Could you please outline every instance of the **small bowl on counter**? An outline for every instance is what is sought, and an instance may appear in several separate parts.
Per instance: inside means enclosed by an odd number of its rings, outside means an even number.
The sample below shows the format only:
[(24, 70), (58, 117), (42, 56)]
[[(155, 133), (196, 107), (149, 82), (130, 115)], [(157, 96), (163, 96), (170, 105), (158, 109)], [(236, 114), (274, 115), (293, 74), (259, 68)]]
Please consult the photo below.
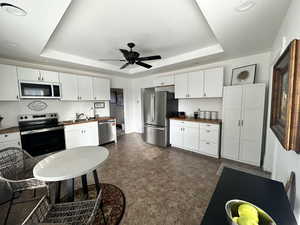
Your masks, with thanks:
[(226, 210), (227, 219), (230, 225), (239, 225), (237, 221), (236, 220), (239, 216), (240, 218), (239, 212), (239, 208), (240, 206), (245, 204), (256, 209), (258, 217), (258, 223), (250, 223), (248, 224), (259, 225), (277, 225), (273, 219), (263, 210), (251, 203), (241, 200), (229, 200), (225, 205), (225, 212)]

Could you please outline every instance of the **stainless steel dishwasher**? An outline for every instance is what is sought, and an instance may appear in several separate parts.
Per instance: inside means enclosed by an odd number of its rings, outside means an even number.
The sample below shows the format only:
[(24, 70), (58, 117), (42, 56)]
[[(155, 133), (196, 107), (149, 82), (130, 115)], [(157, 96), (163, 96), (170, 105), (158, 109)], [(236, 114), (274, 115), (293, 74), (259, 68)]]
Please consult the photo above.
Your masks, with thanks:
[(98, 122), (99, 138), (99, 145), (105, 144), (111, 142), (116, 142), (116, 121), (114, 120), (109, 120), (105, 121), (100, 121)]

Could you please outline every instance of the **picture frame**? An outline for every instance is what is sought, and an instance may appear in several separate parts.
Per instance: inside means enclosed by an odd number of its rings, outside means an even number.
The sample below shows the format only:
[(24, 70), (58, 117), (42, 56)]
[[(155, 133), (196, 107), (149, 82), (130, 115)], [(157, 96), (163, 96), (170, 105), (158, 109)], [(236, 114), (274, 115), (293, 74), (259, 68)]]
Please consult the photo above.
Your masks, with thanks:
[(101, 108), (105, 108), (105, 102), (95, 102), (94, 104), (94, 108), (97, 109)]
[(300, 154), (300, 55), (300, 40), (294, 40), (289, 45), (275, 64), (273, 68), (272, 98), (271, 107), (271, 116), (270, 127), (286, 151), (293, 150)]
[(231, 85), (233, 86), (236, 85), (253, 84), (255, 81), (256, 72), (257, 68), (257, 64), (250, 64), (252, 65), (241, 66), (243, 67), (234, 68), (232, 71)]

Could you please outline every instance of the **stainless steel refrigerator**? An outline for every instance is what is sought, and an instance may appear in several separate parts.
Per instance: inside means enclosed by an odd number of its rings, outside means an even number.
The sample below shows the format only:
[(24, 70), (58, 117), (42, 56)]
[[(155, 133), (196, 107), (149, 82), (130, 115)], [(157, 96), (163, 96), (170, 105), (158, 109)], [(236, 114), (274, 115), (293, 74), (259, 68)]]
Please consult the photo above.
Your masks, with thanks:
[(174, 98), (174, 93), (166, 91), (156, 91), (155, 88), (149, 88), (145, 89), (144, 88), (143, 99), (144, 123), (144, 129), (143, 138), (145, 142), (156, 145), (160, 146), (165, 147), (169, 145), (169, 119), (167, 118), (177, 115), (178, 107), (178, 100)]

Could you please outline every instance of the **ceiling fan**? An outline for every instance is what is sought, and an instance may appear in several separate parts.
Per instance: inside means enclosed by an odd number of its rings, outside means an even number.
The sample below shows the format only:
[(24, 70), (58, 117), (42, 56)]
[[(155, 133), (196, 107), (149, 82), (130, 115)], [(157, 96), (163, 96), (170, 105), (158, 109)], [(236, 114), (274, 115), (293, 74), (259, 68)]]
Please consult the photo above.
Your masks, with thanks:
[(125, 59), (99, 59), (99, 61), (114, 61), (127, 62), (119, 69), (123, 69), (130, 65), (136, 64), (145, 68), (150, 69), (152, 66), (148, 64), (143, 62), (144, 61), (157, 60), (161, 59), (161, 56), (159, 55), (150, 56), (144, 57), (140, 57), (140, 54), (137, 52), (132, 50), (135, 46), (135, 44), (133, 43), (129, 43), (127, 44), (130, 49), (131, 50), (121, 49), (120, 48), (121, 53), (122, 53)]

